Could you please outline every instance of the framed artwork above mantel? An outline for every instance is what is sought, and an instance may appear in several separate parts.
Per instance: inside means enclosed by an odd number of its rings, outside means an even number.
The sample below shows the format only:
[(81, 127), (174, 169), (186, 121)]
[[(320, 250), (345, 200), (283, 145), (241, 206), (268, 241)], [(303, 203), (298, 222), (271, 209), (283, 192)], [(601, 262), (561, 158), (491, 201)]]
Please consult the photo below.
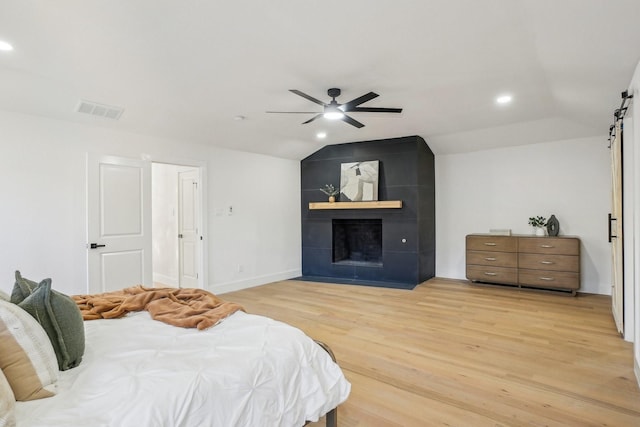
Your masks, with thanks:
[(340, 189), (340, 199), (344, 202), (353, 202), (374, 201), (378, 201), (379, 171), (379, 160), (369, 161), (341, 163)]

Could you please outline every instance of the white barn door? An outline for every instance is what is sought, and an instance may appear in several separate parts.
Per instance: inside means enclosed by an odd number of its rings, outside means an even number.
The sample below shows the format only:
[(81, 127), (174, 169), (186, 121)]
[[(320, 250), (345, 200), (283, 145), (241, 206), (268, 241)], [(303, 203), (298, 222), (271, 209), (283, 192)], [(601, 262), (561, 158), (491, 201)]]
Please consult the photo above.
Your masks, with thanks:
[(612, 304), (612, 311), (616, 326), (619, 333), (624, 336), (624, 284), (623, 261), (623, 223), (622, 216), (623, 212), (622, 197), (622, 143), (623, 139), (621, 123), (619, 119), (615, 125), (615, 136), (611, 141), (612, 199), (611, 213), (609, 219), (609, 240), (611, 244), (612, 274), (612, 288), (611, 292)]
[(147, 161), (103, 155), (89, 154), (87, 158), (87, 210), (88, 292), (93, 293), (106, 292), (140, 284), (152, 287), (151, 195), (151, 163)]

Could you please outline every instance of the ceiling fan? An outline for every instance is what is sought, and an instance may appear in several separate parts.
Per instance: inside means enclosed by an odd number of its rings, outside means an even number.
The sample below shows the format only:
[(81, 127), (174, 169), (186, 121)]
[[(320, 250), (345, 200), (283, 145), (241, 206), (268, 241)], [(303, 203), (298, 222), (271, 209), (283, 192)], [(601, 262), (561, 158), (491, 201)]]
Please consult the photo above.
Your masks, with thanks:
[(373, 112), (396, 113), (402, 113), (402, 108), (396, 108), (361, 107), (358, 106), (379, 96), (379, 95), (373, 92), (368, 93), (343, 104), (338, 103), (336, 99), (341, 93), (340, 88), (330, 88), (327, 92), (332, 99), (329, 103), (325, 103), (296, 89), (292, 89), (289, 91), (319, 105), (323, 106), (323, 112), (304, 112), (298, 111), (294, 112), (274, 111), (267, 111), (267, 113), (306, 114), (317, 114), (301, 124), (307, 124), (321, 117), (332, 120), (341, 120), (358, 128), (364, 127), (364, 124), (354, 119), (346, 114), (352, 112)]

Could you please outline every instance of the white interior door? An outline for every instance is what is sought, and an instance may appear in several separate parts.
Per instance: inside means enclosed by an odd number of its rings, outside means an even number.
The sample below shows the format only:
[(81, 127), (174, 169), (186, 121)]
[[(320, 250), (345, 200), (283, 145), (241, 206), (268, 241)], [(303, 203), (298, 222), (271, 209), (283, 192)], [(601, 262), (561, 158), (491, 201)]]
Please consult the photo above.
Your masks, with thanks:
[(199, 287), (200, 241), (198, 212), (199, 213), (199, 170), (179, 171), (178, 178), (178, 208), (179, 274), (179, 286), (183, 288), (190, 288)]
[(616, 121), (615, 138), (612, 138), (611, 145), (612, 196), (612, 211), (609, 220), (609, 232), (611, 245), (612, 263), (612, 310), (617, 329), (620, 334), (624, 334), (624, 296), (623, 261), (623, 231), (622, 227), (623, 223), (622, 216), (623, 209), (622, 202), (622, 141), (623, 139), (621, 121)]
[(97, 293), (106, 292), (140, 284), (152, 287), (151, 194), (151, 163), (146, 161), (102, 155), (89, 154), (87, 160), (87, 182), (88, 187), (87, 204), (88, 269), (89, 293)]

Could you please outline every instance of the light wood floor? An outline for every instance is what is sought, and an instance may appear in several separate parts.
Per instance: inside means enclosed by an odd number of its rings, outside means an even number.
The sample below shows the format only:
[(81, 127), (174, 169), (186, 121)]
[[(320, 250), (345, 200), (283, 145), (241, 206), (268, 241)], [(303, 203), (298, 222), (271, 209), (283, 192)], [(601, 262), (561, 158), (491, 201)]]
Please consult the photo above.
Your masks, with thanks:
[(597, 426), (640, 426), (640, 392), (633, 373), (632, 345), (617, 336), (610, 311), (610, 297), (595, 295), (566, 296), (550, 293), (470, 284), (464, 281), (433, 279), (410, 291), (360, 286), (292, 281), (285, 281), (222, 295), (224, 299), (242, 304), (248, 312), (265, 315), (295, 325), (312, 337), (330, 344), (352, 388), (351, 396), (338, 410), (339, 426)]

